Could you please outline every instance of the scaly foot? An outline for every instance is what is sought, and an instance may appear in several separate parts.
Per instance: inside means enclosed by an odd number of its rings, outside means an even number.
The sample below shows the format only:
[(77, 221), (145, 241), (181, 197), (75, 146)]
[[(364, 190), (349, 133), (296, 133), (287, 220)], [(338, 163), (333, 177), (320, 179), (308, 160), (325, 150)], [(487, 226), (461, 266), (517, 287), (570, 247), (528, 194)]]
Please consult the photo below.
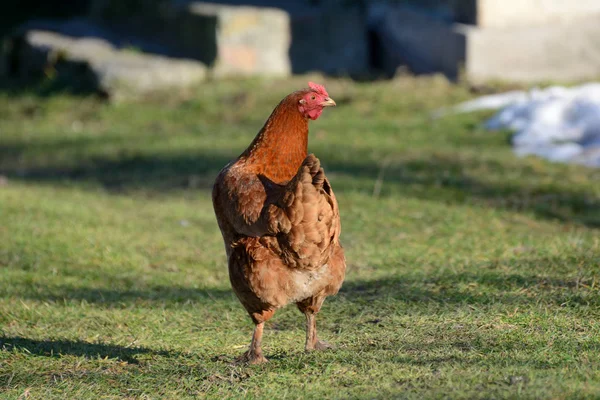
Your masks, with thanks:
[(323, 350), (334, 349), (335, 347), (331, 344), (325, 341), (321, 340), (317, 340), (317, 342), (315, 345), (315, 349), (318, 350)]
[(235, 362), (238, 364), (252, 364), (250, 365), (262, 364), (268, 362), (268, 359), (267, 359), (263, 356), (262, 352), (257, 352), (251, 351), (249, 350), (237, 358)]
[(315, 344), (311, 346), (306, 346), (306, 351), (321, 351), (330, 349), (334, 349), (335, 347), (327, 342), (322, 340), (317, 340)]

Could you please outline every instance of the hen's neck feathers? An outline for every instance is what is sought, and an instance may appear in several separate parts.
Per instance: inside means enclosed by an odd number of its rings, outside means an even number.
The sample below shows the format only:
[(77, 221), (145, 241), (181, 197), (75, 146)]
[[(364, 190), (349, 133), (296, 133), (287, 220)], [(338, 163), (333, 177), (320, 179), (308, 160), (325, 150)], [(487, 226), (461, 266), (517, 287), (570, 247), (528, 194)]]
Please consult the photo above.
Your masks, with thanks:
[(307, 155), (308, 135), (308, 119), (303, 116), (298, 109), (298, 101), (301, 97), (302, 92), (297, 92), (288, 96), (280, 102), (250, 145), (239, 159), (244, 159), (247, 166), (251, 166), (256, 174), (263, 175), (275, 183), (283, 184), (290, 180), (297, 172), (300, 166)]

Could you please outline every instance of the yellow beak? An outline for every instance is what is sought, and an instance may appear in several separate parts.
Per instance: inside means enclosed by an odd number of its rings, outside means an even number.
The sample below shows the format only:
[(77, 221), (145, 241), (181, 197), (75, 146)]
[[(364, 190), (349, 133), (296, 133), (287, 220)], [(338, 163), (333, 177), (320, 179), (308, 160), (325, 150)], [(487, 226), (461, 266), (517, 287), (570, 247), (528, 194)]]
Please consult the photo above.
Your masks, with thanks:
[(332, 106), (336, 106), (336, 104), (334, 100), (330, 98), (326, 98), (321, 104), (321, 106), (326, 107)]

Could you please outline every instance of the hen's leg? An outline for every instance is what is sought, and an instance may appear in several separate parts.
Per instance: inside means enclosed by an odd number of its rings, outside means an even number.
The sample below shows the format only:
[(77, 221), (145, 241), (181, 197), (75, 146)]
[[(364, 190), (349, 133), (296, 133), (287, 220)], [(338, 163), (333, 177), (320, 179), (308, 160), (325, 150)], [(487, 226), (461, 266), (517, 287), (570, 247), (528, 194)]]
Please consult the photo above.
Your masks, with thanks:
[(262, 352), (262, 339), (264, 326), (264, 322), (271, 318), (274, 314), (274, 310), (268, 310), (257, 313), (250, 314), (255, 324), (255, 326), (250, 346), (247, 352), (243, 354), (239, 361), (246, 362), (250, 364), (260, 364), (269, 361), (264, 356)]
[(329, 349), (334, 347), (327, 342), (322, 340), (318, 339), (316, 328), (316, 313), (305, 312), (306, 318), (306, 338), (305, 349), (306, 351), (319, 350), (324, 350)]
[(316, 327), (316, 315), (319, 311), (326, 296), (320, 296), (318, 297), (311, 297), (301, 302), (297, 303), (298, 309), (306, 315), (306, 337), (305, 350), (307, 351), (328, 349), (334, 347), (326, 342), (318, 339)]
[(254, 330), (251, 343), (248, 351), (244, 354), (244, 358), (251, 364), (258, 364), (263, 363), (268, 361), (264, 356), (262, 352), (261, 342), (263, 334), (264, 322), (259, 322), (261, 323), (256, 324)]

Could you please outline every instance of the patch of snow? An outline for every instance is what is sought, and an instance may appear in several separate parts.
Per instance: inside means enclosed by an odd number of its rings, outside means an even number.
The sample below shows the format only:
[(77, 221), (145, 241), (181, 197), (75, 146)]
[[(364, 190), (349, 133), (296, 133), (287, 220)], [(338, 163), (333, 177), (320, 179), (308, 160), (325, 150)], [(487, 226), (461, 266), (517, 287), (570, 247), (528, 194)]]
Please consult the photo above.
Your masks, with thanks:
[[(536, 155), (555, 162), (575, 163), (600, 168), (600, 83), (589, 83), (574, 88), (554, 87), (543, 89), (535, 89), (528, 92), (516, 91), (486, 96), (460, 104), (448, 111), (454, 113), (474, 112), (479, 110), (502, 109), (486, 123), (486, 128), (491, 130), (506, 129), (515, 131), (512, 141), (515, 153), (522, 156), (529, 155)], [(449, 112), (441, 111), (439, 116)]]

